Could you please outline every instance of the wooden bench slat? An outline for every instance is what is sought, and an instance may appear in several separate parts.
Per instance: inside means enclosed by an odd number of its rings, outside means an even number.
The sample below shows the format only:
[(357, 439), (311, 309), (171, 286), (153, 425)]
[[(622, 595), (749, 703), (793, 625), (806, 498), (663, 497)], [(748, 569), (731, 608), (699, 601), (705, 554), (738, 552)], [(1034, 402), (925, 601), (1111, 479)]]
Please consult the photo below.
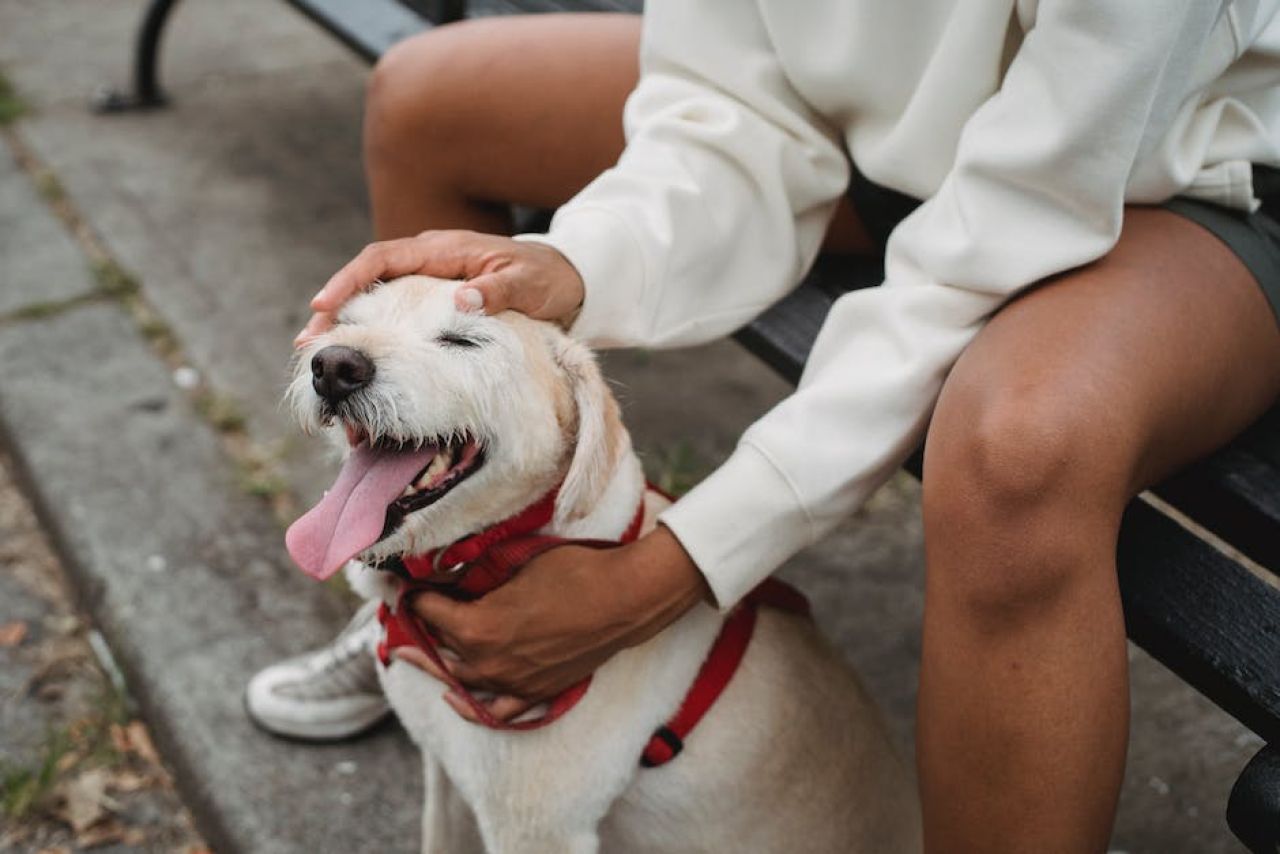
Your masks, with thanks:
[(1280, 815), (1280, 745), (1271, 745), (1260, 750), (1247, 765), (1231, 790), (1226, 815), (1231, 831), (1255, 854), (1276, 854), (1280, 849), (1280, 825), (1275, 818)]
[(883, 278), (883, 266), (878, 260), (869, 258), (821, 256), (803, 283), (783, 299), (735, 334), (735, 338), (745, 347), (790, 382), (797, 383), (818, 332), (833, 302), (845, 291), (879, 285)]
[(430, 27), (430, 21), (398, 0), (361, 0), (357, 3), (346, 0), (287, 0), (290, 4), (337, 37), (345, 44), (369, 62), (374, 62), (396, 42)]
[(1153, 507), (1139, 500), (1132, 503), (1126, 511), (1118, 546), (1119, 579), (1128, 635), (1139, 645), (1246, 726), (1271, 743), (1280, 743), (1280, 590), (1269, 585)]
[(467, 7), (468, 16), (481, 17), (504, 14), (554, 13), (558, 12), (624, 12), (635, 13), (641, 11), (642, 3), (635, 0), (469, 0)]
[(1161, 497), (1271, 571), (1280, 573), (1280, 407), (1277, 407), (1249, 431), (1224, 449), (1193, 465), (1154, 490)]

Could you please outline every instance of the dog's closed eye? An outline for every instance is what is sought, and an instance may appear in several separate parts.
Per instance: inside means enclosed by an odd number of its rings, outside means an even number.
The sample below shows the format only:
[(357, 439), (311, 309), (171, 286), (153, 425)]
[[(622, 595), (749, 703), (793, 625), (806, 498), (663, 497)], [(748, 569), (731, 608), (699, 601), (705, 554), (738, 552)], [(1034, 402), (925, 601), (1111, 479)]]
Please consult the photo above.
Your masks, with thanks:
[(448, 346), (472, 348), (480, 346), (482, 342), (480, 339), (469, 337), (454, 333), (442, 333), (436, 339), (438, 343)]

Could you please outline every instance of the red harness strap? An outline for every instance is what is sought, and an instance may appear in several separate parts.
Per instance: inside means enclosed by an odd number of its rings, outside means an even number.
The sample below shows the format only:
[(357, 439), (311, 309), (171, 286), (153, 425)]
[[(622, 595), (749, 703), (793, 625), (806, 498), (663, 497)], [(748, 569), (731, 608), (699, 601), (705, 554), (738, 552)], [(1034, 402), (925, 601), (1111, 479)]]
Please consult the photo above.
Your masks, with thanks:
[(571, 544), (608, 549), (636, 540), (645, 518), (643, 500), (619, 541), (575, 540), (532, 534), (552, 521), (558, 487), (521, 513), (477, 534), (458, 541), (443, 549), (401, 559), (404, 567), (412, 580), (403, 582), (394, 610), (383, 604), (377, 613), (385, 634), (376, 651), (384, 666), (390, 663), (390, 651), (402, 645), (418, 646), (446, 677), (446, 684), (467, 704), (483, 725), (500, 730), (527, 730), (542, 727), (558, 719), (584, 696), (590, 683), (590, 676), (553, 698), (543, 716), (514, 722), (501, 721), (453, 676), (438, 652), (438, 641), (412, 611), (411, 598), (427, 589), (467, 601), (478, 598), (509, 581), (524, 564), (557, 545)]
[[(580, 701), (590, 685), (590, 676), (553, 698), (544, 716), (515, 722), (500, 721), (453, 676), (438, 652), (438, 641), (412, 611), (410, 598), (426, 589), (463, 599), (476, 599), (510, 580), (523, 565), (550, 548), (567, 543), (607, 549), (636, 540), (644, 519), (644, 502), (619, 541), (571, 540), (533, 534), (553, 517), (556, 489), (532, 506), (498, 525), (439, 550), (402, 559), (411, 580), (404, 583), (394, 610), (383, 604), (377, 614), (385, 632), (376, 652), (384, 665), (389, 664), (391, 649), (411, 644), (421, 649), (445, 675), (450, 688), (464, 700), (484, 726), (501, 730), (528, 730), (542, 727), (558, 719)], [(740, 663), (752, 635), (759, 605), (767, 605), (807, 615), (810, 608), (802, 594), (781, 582), (769, 579), (750, 593), (724, 623), (695, 680), (675, 715), (654, 733), (643, 752), (640, 763), (646, 767), (661, 766), (679, 754), (685, 740), (725, 688)]]
[(769, 606), (806, 616), (810, 614), (809, 602), (797, 589), (781, 581), (769, 578), (751, 591), (726, 619), (687, 695), (674, 716), (654, 733), (642, 753), (641, 764), (645, 767), (657, 767), (670, 761), (682, 751), (685, 740), (725, 689), (740, 663), (753, 634), (759, 606)]

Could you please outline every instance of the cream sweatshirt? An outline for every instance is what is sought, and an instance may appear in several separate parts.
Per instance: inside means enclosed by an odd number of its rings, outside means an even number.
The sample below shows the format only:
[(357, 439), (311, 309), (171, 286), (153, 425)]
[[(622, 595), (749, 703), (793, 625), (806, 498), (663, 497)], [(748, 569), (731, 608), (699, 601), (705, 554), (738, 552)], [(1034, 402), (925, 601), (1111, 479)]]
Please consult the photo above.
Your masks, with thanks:
[(1249, 163), (1280, 164), (1280, 25), (1271, 25), (1279, 0), (649, 0), (644, 20), (640, 83), (625, 107), (627, 146), (622, 158), (558, 212), (546, 236), (523, 235), (559, 249), (583, 276), (587, 297), (572, 332), (598, 346), (674, 347), (710, 341), (743, 325), (795, 287), (812, 263), (830, 217), (850, 178), (847, 156), (874, 182), (927, 200), (889, 238), (885, 284), (837, 299), (822, 328), (797, 390), (748, 429), (728, 461), (661, 516), (704, 573), (721, 607), (729, 607), (787, 558), (830, 531), (883, 483), (920, 441), (943, 379), (990, 314), (1028, 284), (1103, 256), (1118, 240), (1124, 202), (1159, 202), (1182, 193), (1244, 210), (1254, 205)]

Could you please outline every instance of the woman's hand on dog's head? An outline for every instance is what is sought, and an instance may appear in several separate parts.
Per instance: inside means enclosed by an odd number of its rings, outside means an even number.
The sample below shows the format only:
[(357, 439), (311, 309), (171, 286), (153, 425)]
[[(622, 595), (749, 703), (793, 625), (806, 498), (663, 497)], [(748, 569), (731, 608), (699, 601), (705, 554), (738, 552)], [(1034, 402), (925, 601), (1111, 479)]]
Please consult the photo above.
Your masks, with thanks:
[(584, 290), (582, 279), (571, 263), (558, 251), (545, 244), (462, 230), (427, 231), (415, 237), (371, 243), (334, 275), (315, 296), (310, 304), (314, 314), (294, 341), (298, 347), (329, 328), (344, 302), (378, 282), (414, 274), (467, 281), (455, 296), (458, 309), (493, 314), (510, 308), (538, 319), (564, 322), (582, 305)]
[[(415, 598), (413, 608), (453, 654), (442, 656), (452, 675), (469, 688), (496, 692), (487, 703), (490, 713), (501, 720), (512, 720), (537, 703), (548, 700), (587, 677), (617, 652), (651, 638), (698, 602), (711, 600), (705, 580), (674, 536), (662, 525), (633, 544), (606, 550), (571, 545), (552, 549), (529, 563), (512, 581), (475, 602), (463, 603), (429, 592)], [(394, 654), (399, 658), (444, 679), (424, 653), (413, 647), (401, 647)], [(476, 722), (475, 715), (461, 698), (450, 694), (445, 698), (462, 717)]]

